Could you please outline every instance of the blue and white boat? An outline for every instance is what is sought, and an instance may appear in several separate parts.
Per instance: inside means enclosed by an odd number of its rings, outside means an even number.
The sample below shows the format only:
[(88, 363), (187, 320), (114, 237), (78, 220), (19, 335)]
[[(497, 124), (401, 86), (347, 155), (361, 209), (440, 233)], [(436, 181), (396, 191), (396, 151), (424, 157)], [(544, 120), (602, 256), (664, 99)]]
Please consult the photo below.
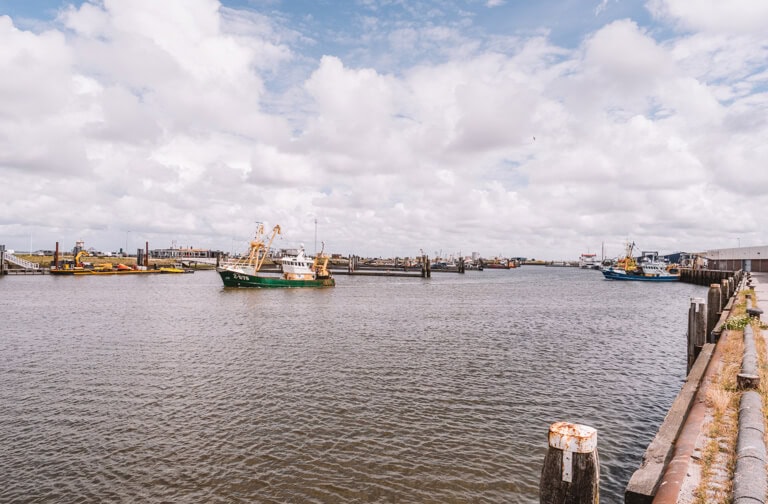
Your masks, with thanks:
[(606, 279), (615, 280), (641, 281), (660, 282), (669, 282), (678, 281), (680, 278), (679, 270), (669, 265), (664, 261), (658, 258), (658, 252), (643, 252), (638, 262), (632, 255), (632, 251), (634, 243), (627, 245), (627, 252), (625, 256), (617, 261), (616, 264), (602, 269), (602, 273)]

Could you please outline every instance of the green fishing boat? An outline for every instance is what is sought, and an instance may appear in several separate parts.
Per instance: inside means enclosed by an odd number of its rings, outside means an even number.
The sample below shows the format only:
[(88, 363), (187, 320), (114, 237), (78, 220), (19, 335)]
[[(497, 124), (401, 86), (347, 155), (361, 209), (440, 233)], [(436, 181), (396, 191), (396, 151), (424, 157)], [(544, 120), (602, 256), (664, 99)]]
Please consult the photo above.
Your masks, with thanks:
[(263, 224), (259, 224), (255, 238), (251, 240), (248, 253), (239, 258), (231, 260), (217, 267), (217, 271), (221, 277), (225, 287), (286, 288), (309, 287), (335, 287), (335, 281), (327, 268), (329, 258), (321, 252), (314, 258), (306, 256), (303, 246), (296, 252), (274, 260), (281, 268), (282, 273), (271, 274), (260, 272), (275, 236), (281, 233), (280, 225), (275, 225), (267, 242), (264, 231)]

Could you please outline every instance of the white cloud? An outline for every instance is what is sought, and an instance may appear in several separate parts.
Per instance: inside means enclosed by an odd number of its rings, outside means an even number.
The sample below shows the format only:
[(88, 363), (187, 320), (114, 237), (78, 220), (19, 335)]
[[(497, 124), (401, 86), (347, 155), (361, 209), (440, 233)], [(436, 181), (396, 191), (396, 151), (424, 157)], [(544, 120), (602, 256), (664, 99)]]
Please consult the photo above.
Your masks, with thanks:
[(761, 0), (730, 0), (726, 2), (715, 0), (649, 0), (648, 5), (651, 12), (656, 16), (676, 24), (683, 29), (692, 31), (715, 32), (724, 32), (738, 35), (747, 32), (764, 32), (768, 21), (768, 3)]

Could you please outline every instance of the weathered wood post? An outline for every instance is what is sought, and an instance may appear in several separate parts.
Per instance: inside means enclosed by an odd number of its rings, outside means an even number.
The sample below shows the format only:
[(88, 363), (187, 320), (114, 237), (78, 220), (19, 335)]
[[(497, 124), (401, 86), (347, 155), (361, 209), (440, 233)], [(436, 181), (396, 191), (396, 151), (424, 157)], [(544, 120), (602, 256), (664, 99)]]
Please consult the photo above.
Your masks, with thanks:
[(0, 275), (5, 274), (5, 256), (4, 258), (5, 252), (5, 245), (0, 245)]
[(549, 431), (549, 447), (543, 465), (539, 489), (541, 504), (599, 504), (599, 463), (597, 447), (597, 431), (593, 427), (565, 422), (558, 422), (551, 425)]
[(719, 284), (714, 283), (710, 285), (707, 300), (707, 321), (705, 334), (707, 343), (716, 343), (712, 334), (712, 332), (719, 319), (721, 300), (721, 292)]
[(727, 304), (730, 297), (728, 294), (728, 283), (727, 279), (720, 279), (721, 287), (721, 303), (720, 312), (724, 309)]
[(705, 303), (703, 298), (691, 298), (691, 304), (689, 309), (688, 324), (688, 337), (687, 346), (688, 350), (687, 361), (687, 374), (689, 373), (698, 355), (706, 340), (706, 334)]

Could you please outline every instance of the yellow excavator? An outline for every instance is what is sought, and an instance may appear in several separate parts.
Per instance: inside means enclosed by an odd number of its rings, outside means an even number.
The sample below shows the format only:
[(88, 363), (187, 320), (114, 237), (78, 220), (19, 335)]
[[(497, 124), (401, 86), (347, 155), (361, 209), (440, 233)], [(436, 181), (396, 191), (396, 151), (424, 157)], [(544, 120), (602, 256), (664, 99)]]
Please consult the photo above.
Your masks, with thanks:
[(81, 261), (81, 257), (89, 257), (90, 255), (87, 251), (83, 250), (79, 251), (81, 252), (78, 252), (75, 258), (75, 267), (80, 268), (84, 267)]

